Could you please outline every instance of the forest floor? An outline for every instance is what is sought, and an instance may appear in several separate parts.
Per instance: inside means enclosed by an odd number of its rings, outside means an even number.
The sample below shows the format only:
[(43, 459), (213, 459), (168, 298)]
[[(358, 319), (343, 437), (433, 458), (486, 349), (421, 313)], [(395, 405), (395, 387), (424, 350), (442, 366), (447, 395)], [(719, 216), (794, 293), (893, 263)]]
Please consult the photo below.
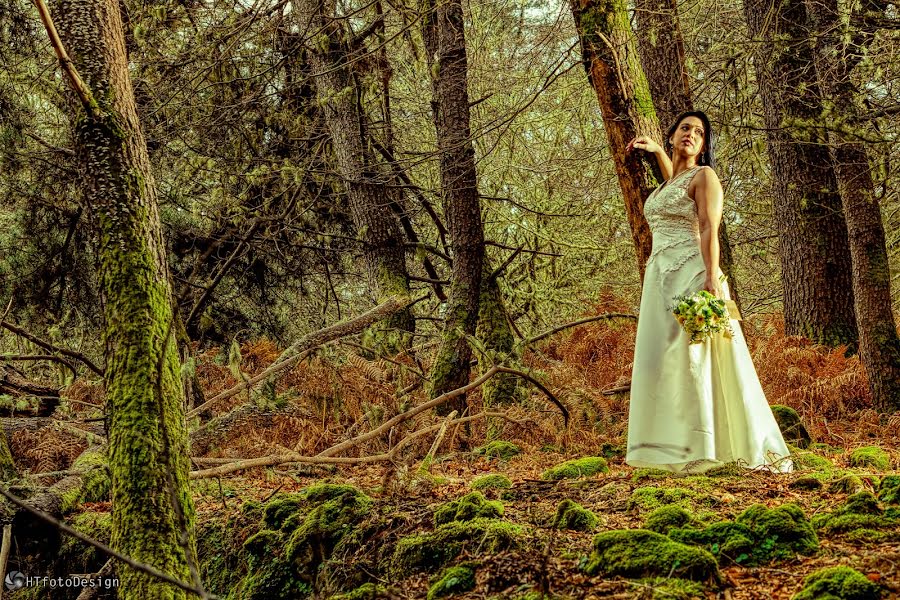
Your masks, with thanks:
[[(628, 394), (603, 394), (629, 377), (634, 327), (600, 322), (561, 332), (527, 352), (523, 361), (571, 412), (566, 428), (557, 408), (535, 389), (516, 406), (498, 407), (510, 420), (492, 424), (505, 444), (486, 444), (484, 420), (446, 430), (433, 458), (426, 458), (437, 434), (422, 436), (390, 461), (345, 465), (283, 464), (192, 481), (203, 581), (221, 598), (406, 598), (515, 599), (667, 598), (788, 599), (801, 592), (806, 577), (827, 567), (853, 567), (864, 580), (820, 582), (805, 598), (900, 598), (900, 477), (900, 422), (900, 415), (882, 415), (870, 406), (864, 373), (855, 358), (783, 335), (777, 314), (745, 329), (768, 401), (796, 409), (814, 443), (794, 454), (796, 470), (788, 475), (728, 466), (703, 475), (679, 477), (658, 471), (628, 467), (623, 460)], [(230, 460), (296, 451), (308, 457), (366, 431), (426, 399), (422, 388), (397, 398), (426, 366), (407, 358), (373, 359), (348, 346), (334, 346), (300, 364), (264, 394), (234, 396), (213, 410), (224, 426), (193, 435), (195, 470)], [(261, 371), (280, 354), (272, 342), (260, 341), (232, 350), (211, 349), (201, 356), (198, 372), (208, 398)], [(81, 440), (46, 431), (14, 433), (10, 444), (19, 464), (36, 472), (62, 468), (83, 449)], [(381, 454), (412, 432), (444, 422), (429, 411), (343, 454), (357, 458)], [(108, 542), (108, 501), (85, 504), (66, 520)], [(80, 573), (98, 569), (104, 559), (76, 543), (62, 548), (57, 561)], [(66, 397), (101, 402), (98, 384), (76, 382)], [(669, 536), (616, 537), (607, 532), (648, 528)], [(603, 457), (554, 476), (552, 467), (583, 457)], [(576, 510), (559, 520), (561, 502), (570, 500), (597, 517)], [(468, 397), (472, 415), (483, 410), (477, 390)], [(617, 308), (600, 305), (598, 313)]]

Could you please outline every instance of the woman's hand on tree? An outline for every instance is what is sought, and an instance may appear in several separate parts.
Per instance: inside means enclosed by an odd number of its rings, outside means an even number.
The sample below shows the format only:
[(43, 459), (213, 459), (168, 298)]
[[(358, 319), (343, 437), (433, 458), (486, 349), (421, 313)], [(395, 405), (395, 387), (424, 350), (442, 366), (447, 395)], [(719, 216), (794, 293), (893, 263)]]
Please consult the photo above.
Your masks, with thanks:
[(646, 136), (637, 136), (628, 143), (626, 147), (626, 152), (636, 149), (640, 149), (652, 154), (655, 154), (662, 151), (662, 148), (652, 139)]

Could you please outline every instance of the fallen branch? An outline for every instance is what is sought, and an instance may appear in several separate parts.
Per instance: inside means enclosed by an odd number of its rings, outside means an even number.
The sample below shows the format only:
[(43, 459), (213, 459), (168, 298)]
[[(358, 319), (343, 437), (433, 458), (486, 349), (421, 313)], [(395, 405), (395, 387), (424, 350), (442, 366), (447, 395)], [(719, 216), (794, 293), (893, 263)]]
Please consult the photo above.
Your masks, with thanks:
[(565, 406), (557, 399), (553, 393), (537, 380), (526, 373), (518, 370), (507, 367), (494, 367), (500, 372), (511, 374), (522, 378), (528, 381), (534, 385), (547, 396), (547, 398), (559, 408), (563, 416), (565, 427), (568, 427), (569, 416), (569, 412)]
[(325, 343), (360, 332), (376, 322), (394, 314), (405, 308), (410, 304), (406, 298), (393, 297), (380, 305), (354, 319), (328, 327), (308, 335), (293, 344), (284, 351), (273, 364), (258, 375), (247, 380), (230, 389), (219, 394), (188, 412), (187, 417), (193, 417), (209, 409), (216, 404), (264, 381), (273, 375), (290, 367), (301, 359), (305, 353)]
[(524, 425), (519, 421), (502, 412), (483, 412), (478, 414), (459, 418), (421, 429), (403, 438), (388, 452), (375, 455), (359, 457), (305, 456), (292, 452), (271, 455), (249, 459), (195, 458), (190, 459), (197, 464), (221, 464), (219, 466), (203, 470), (197, 470), (190, 473), (191, 480), (217, 477), (243, 470), (259, 467), (267, 467), (293, 463), (318, 464), (359, 464), (394, 461), (399, 451), (420, 437), (424, 436), (446, 427), (472, 421), (480, 418), (495, 417), (503, 418), (520, 425)]
[(562, 325), (546, 331), (523, 342), (526, 347), (536, 342), (546, 338), (565, 329), (597, 321), (601, 320), (614, 319), (619, 318), (633, 320), (637, 320), (637, 315), (622, 313), (607, 313), (590, 317)]
[(104, 371), (98, 367), (84, 355), (78, 352), (58, 347), (37, 337), (21, 328), (11, 323), (4, 321), (0, 321), (0, 326), (23, 338), (28, 340), (40, 347), (51, 352), (58, 353), (81, 362), (96, 374), (103, 376)]

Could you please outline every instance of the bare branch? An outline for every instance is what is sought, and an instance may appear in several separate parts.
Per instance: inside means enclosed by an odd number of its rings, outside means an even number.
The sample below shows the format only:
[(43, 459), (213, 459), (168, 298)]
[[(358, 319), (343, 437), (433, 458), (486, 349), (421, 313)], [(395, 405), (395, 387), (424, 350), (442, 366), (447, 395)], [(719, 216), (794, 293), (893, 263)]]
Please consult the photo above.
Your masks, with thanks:
[(554, 334), (569, 328), (601, 320), (614, 319), (619, 318), (624, 319), (637, 320), (637, 316), (632, 314), (622, 313), (607, 313), (595, 316), (568, 323), (551, 329), (529, 339), (524, 341), (525, 346), (531, 345)]

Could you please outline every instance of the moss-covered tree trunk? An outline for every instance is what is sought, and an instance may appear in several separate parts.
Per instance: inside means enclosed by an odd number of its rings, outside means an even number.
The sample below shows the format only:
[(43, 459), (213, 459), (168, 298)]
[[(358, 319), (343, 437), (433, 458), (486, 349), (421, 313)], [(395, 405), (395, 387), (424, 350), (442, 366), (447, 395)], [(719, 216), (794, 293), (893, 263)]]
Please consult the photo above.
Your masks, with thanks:
[(819, 84), (827, 109), (823, 117), (827, 127), (829, 147), (846, 218), (852, 262), (852, 280), (861, 359), (864, 365), (875, 405), (887, 412), (900, 411), (900, 341), (891, 309), (890, 271), (883, 224), (865, 146), (859, 141), (854, 124), (863, 122), (865, 114), (860, 106), (851, 72), (858, 50), (852, 43), (858, 37), (850, 28), (855, 19), (847, 11), (848, 7), (835, 0), (807, 0), (807, 9), (811, 25), (817, 34), (814, 63)]
[(582, 50), (583, 61), (591, 84), (597, 95), (610, 148), (622, 193), (636, 251), (639, 272), (642, 281), (646, 264), (651, 252), (652, 236), (643, 213), (643, 202), (662, 180), (662, 175), (654, 158), (642, 152), (625, 152), (626, 144), (637, 135), (647, 135), (661, 143), (659, 126), (647, 81), (641, 66), (625, 0), (569, 0)]
[[(431, 393), (433, 397), (468, 384), (470, 371), (471, 349), (465, 336), (475, 334), (484, 252), (484, 238), (473, 146), (470, 137), (470, 121), (467, 82), (467, 63), (462, 6), (460, 0), (424, 0), (423, 5), (422, 29), (432, 86), (433, 117), (439, 151), (443, 210), (448, 224), (453, 261), (450, 296), (448, 300), (441, 343), (431, 374)], [(442, 406), (440, 412), (455, 410), (462, 414), (466, 405), (465, 396), (458, 397)]]
[(0, 480), (7, 481), (16, 478), (18, 475), (13, 458), (10, 451), (6, 434), (7, 433), (0, 427)]
[[(661, 130), (664, 135), (680, 113), (693, 109), (691, 86), (686, 65), (683, 39), (675, 0), (637, 0), (635, 6), (638, 46), (642, 64), (648, 83)], [(723, 218), (719, 229), (720, 267), (728, 278), (730, 294), (740, 309), (741, 304), (734, 266), (733, 254), (727, 230), (727, 224)]]
[(744, 0), (744, 12), (753, 44), (756, 75), (762, 101), (772, 176), (772, 192), (775, 221), (779, 236), (779, 251), (784, 292), (783, 305), (786, 334), (806, 337), (818, 343), (834, 347), (841, 344), (856, 345), (858, 338), (851, 278), (851, 256), (843, 210), (825, 133), (820, 129), (798, 127), (798, 123), (819, 119), (823, 107), (813, 61), (813, 51), (810, 45), (806, 10), (803, 1)]
[[(86, 198), (98, 226), (100, 274), (104, 302), (106, 357), (105, 385), (109, 412), (109, 463), (111, 472), (112, 546), (122, 553), (189, 582), (188, 552), (194, 554), (193, 509), (188, 482), (189, 471), (180, 369), (174, 330), (172, 296), (153, 179), (145, 142), (138, 119), (129, 72), (119, 5), (115, 0), (66, 0), (56, 2), (54, 14), (62, 39), (93, 98), (76, 123), (77, 148), (82, 161)], [(119, 565), (121, 599), (184, 598), (186, 593), (147, 575)], [(183, 531), (188, 531), (187, 547), (181, 543)]]
[[(311, 0), (293, 0), (292, 5), (305, 38), (310, 38), (307, 50), (319, 102), (322, 106), (333, 146), (339, 174), (343, 180), (350, 204), (352, 218), (358, 233), (364, 243), (364, 253), (369, 283), (379, 303), (391, 296), (407, 296), (410, 291), (405, 256), (405, 241), (398, 219), (390, 210), (392, 192), (385, 184), (386, 177), (377, 170), (369, 143), (367, 118), (361, 103), (362, 90), (356, 75), (350, 67), (349, 31), (341, 20), (334, 17), (335, 4)], [(410, 309), (398, 313), (372, 329), (367, 336), (367, 344), (389, 353), (408, 348), (412, 338), (405, 333), (415, 331), (415, 321)]]

